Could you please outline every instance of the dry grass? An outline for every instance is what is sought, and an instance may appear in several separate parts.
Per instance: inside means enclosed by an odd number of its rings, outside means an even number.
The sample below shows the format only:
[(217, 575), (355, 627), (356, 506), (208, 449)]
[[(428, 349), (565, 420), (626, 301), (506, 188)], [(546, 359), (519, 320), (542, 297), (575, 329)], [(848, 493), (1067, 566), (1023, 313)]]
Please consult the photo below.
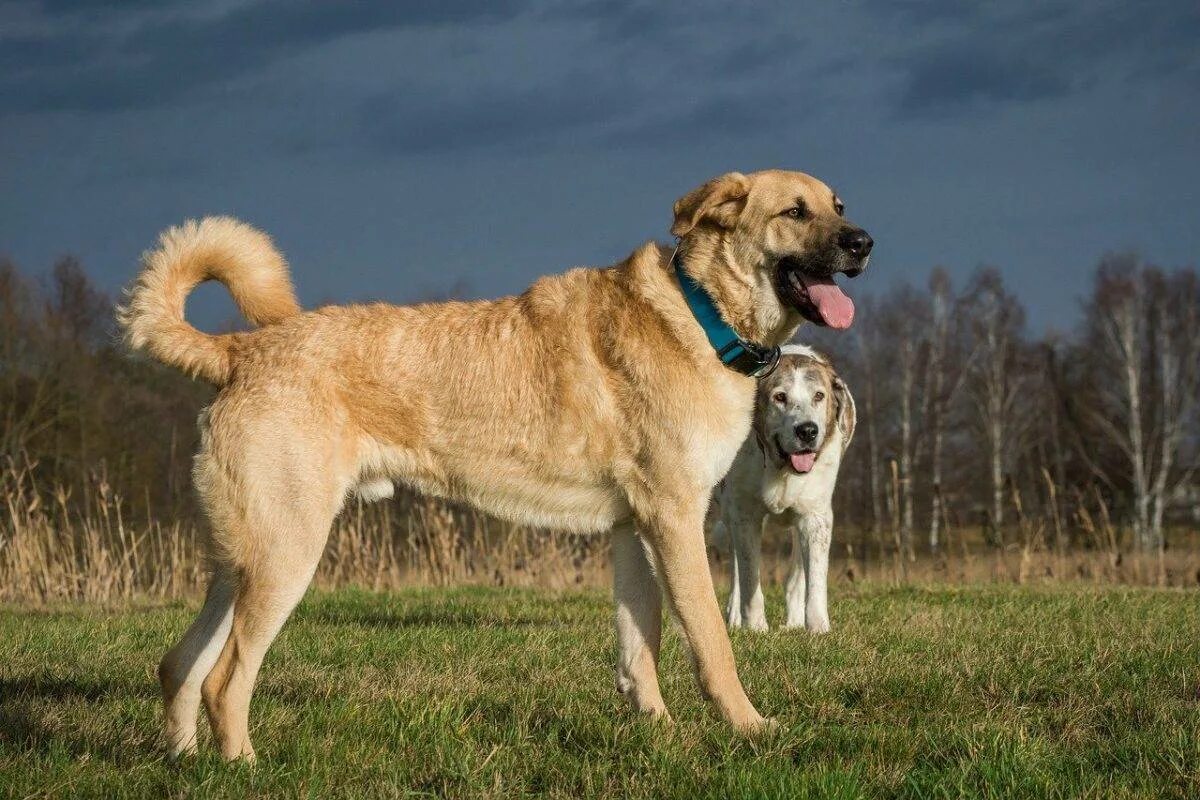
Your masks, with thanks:
[[(87, 497), (77, 498), (59, 488), (48, 502), (35, 484), (31, 466), (10, 463), (0, 474), (0, 602), (40, 604), (62, 601), (117, 603), (137, 598), (170, 600), (201, 595), (207, 580), (203, 530), (189, 522), (129, 521), (122, 512), (122, 498), (100, 477)], [(560, 588), (607, 583), (607, 543), (603, 537), (586, 537), (524, 528), (491, 520), (480, 513), (427, 498), (403, 497), (396, 502), (367, 505), (353, 500), (336, 521), (314, 583), (324, 589), (352, 586), (381, 590), (406, 586), (444, 586), (458, 584)]]
[(171, 599), (189, 596), (202, 589), (206, 573), (195, 528), (179, 523), (164, 525), (156, 521), (138, 525), (130, 524), (123, 515), (121, 500), (105, 480), (99, 478), (88, 497), (76, 498), (60, 487), (46, 501), (34, 485), (32, 465), (10, 465), (0, 473), (0, 499), (4, 506), (0, 522), (0, 601), (38, 603), (60, 600), (73, 600), (111, 603), (144, 597)]
[[(83, 497), (61, 490), (43, 492), (35, 484), (30, 466), (10, 463), (0, 474), (0, 601), (34, 605), (64, 601), (120, 603), (138, 599), (168, 600), (198, 596), (206, 580), (202, 533), (193, 522), (126, 519), (124, 501), (101, 476)], [(496, 521), (477, 512), (426, 498), (402, 495), (392, 502), (368, 505), (352, 501), (335, 524), (315, 582), (322, 589), (356, 586), (378, 591), (408, 586), (484, 585), (553, 588), (608, 585), (608, 540), (526, 528)], [(839, 530), (841, 541), (877, 542), (835, 553), (832, 578), (835, 583), (1012, 583), (1079, 582), (1099, 584), (1194, 586), (1200, 583), (1200, 545), (1195, 531), (1175, 531), (1177, 546), (1165, 553), (1137, 554), (1121, 543), (1129, 541), (1101, 504), (1096, 511), (1080, 504), (1071, 520), (1031, 520), (1022, 514), (1017, 496), (1018, 521), (1011, 543), (1001, 548), (985, 547), (979, 529), (948, 529), (942, 552), (913, 559), (900, 556), (888, 531), (871, 536)], [(765, 560), (767, 579), (781, 583), (788, 564), (783, 542), (768, 542)], [(1070, 549), (1063, 544), (1070, 538), (1082, 544)]]

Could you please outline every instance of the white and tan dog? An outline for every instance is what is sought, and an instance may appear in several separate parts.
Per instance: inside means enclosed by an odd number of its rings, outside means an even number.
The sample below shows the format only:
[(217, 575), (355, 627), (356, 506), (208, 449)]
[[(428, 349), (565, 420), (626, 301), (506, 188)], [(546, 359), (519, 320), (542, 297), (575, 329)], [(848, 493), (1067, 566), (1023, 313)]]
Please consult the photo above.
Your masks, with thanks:
[(830, 630), (827, 600), (827, 579), (833, 524), (832, 498), (843, 454), (852, 439), (855, 423), (855, 407), (851, 393), (825, 356), (804, 345), (784, 345), (779, 366), (759, 383), (752, 434), (744, 443), (730, 471), (718, 490), (709, 533), (714, 544), (731, 552), (732, 588), (727, 607), (727, 623), (732, 627), (768, 630), (760, 577), (761, 546), (764, 532), (777, 531), (790, 536), (792, 565), (786, 585), (786, 626), (822, 633)]
[[(212, 527), (213, 578), (201, 614), (158, 668), (166, 707), (165, 739), (173, 755), (195, 749), (198, 708), (203, 701), (223, 756), (252, 758), (248, 721), (251, 695), (265, 652), (309, 584), (335, 517), (349, 495), (385, 497), (394, 481), (525, 524), (612, 535), (619, 688), (638, 711), (665, 716), (657, 675), (663, 589), (690, 646), (701, 688), (734, 727), (753, 734), (766, 724), (743, 691), (708, 569), (703, 527), (712, 487), (725, 475), (750, 427), (756, 383), (744, 361), (727, 361), (715, 348), (711, 324), (701, 324), (695, 300), (703, 295), (709, 314), (749, 347), (725, 353), (758, 353), (788, 340), (803, 319), (842, 328), (850, 324), (854, 306), (831, 278), (864, 270), (873, 241), (845, 219), (841, 202), (828, 186), (800, 172), (769, 171), (716, 177), (676, 202), (671, 232), (680, 239), (677, 251), (648, 242), (619, 264), (543, 278), (518, 297), (404, 307), (381, 304), (299, 309), (284, 260), (265, 235), (233, 219), (214, 218), (168, 230), (146, 260), (120, 318), (130, 345), (220, 387), (201, 419), (202, 444), (194, 465), (195, 486)], [(197, 282), (221, 280), (256, 330), (208, 335), (184, 321), (184, 300)]]

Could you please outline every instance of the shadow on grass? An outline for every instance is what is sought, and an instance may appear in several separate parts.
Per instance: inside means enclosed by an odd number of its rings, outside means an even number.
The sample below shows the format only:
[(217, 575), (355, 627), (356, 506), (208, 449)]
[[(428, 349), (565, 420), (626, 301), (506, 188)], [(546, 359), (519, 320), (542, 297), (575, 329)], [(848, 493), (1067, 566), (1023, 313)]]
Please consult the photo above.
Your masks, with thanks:
[(479, 608), (426, 608), (387, 610), (353, 610), (341, 608), (326, 608), (318, 607), (299, 610), (295, 616), (296, 620), (310, 623), (357, 626), (380, 629), (463, 628), (536, 627), (565, 627), (566, 623), (548, 616), (519, 615), (515, 616)]
[(44, 674), (0, 679), (0, 745), (28, 752), (69, 754), (73, 758), (84, 756), (101, 758), (114, 763), (134, 763), (152, 753), (153, 741), (139, 725), (127, 730), (111, 727), (101, 736), (88, 736), (88, 717), (94, 715), (94, 704), (102, 702), (147, 701), (157, 698), (156, 687), (125, 682), (53, 677)]
[[(10, 679), (0, 679), (0, 709), (12, 701), (24, 699), (39, 699), (60, 701), (75, 699), (93, 701), (116, 696), (145, 698), (157, 696), (154, 687), (135, 686), (113, 681), (95, 681), (34, 675)], [(4, 736), (5, 730), (0, 727), (0, 737)]]

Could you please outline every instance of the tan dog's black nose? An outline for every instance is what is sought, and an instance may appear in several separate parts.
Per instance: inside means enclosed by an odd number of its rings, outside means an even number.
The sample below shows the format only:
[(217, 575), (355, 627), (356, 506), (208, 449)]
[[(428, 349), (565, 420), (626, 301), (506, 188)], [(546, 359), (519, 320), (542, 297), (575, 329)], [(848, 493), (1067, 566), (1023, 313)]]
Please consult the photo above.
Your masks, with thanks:
[(870, 253), (873, 246), (873, 239), (865, 230), (858, 228), (845, 228), (838, 237), (838, 244), (843, 250), (858, 258), (866, 258)]

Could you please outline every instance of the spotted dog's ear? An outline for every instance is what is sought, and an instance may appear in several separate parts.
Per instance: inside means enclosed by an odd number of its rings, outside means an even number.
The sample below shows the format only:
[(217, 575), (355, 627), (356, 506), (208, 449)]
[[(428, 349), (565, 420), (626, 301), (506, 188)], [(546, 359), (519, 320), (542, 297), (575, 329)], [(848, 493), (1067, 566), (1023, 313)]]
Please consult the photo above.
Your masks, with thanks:
[(703, 222), (707, 221), (726, 229), (732, 228), (743, 210), (750, 186), (749, 180), (742, 173), (730, 172), (711, 180), (677, 200), (673, 207), (674, 219), (671, 234), (682, 238)]
[(852, 395), (847, 385), (840, 377), (835, 375), (833, 379), (833, 387), (837, 405), (836, 414), (837, 423), (844, 437), (842, 444), (843, 452), (849, 444), (853, 435), (856, 423), (856, 406)]
[(766, 432), (766, 407), (768, 400), (768, 392), (764, 389), (764, 385), (761, 381), (756, 391), (756, 395), (752, 421), (752, 432), (761, 453), (768, 464), (776, 459), (774, 451), (770, 446), (769, 438)]

